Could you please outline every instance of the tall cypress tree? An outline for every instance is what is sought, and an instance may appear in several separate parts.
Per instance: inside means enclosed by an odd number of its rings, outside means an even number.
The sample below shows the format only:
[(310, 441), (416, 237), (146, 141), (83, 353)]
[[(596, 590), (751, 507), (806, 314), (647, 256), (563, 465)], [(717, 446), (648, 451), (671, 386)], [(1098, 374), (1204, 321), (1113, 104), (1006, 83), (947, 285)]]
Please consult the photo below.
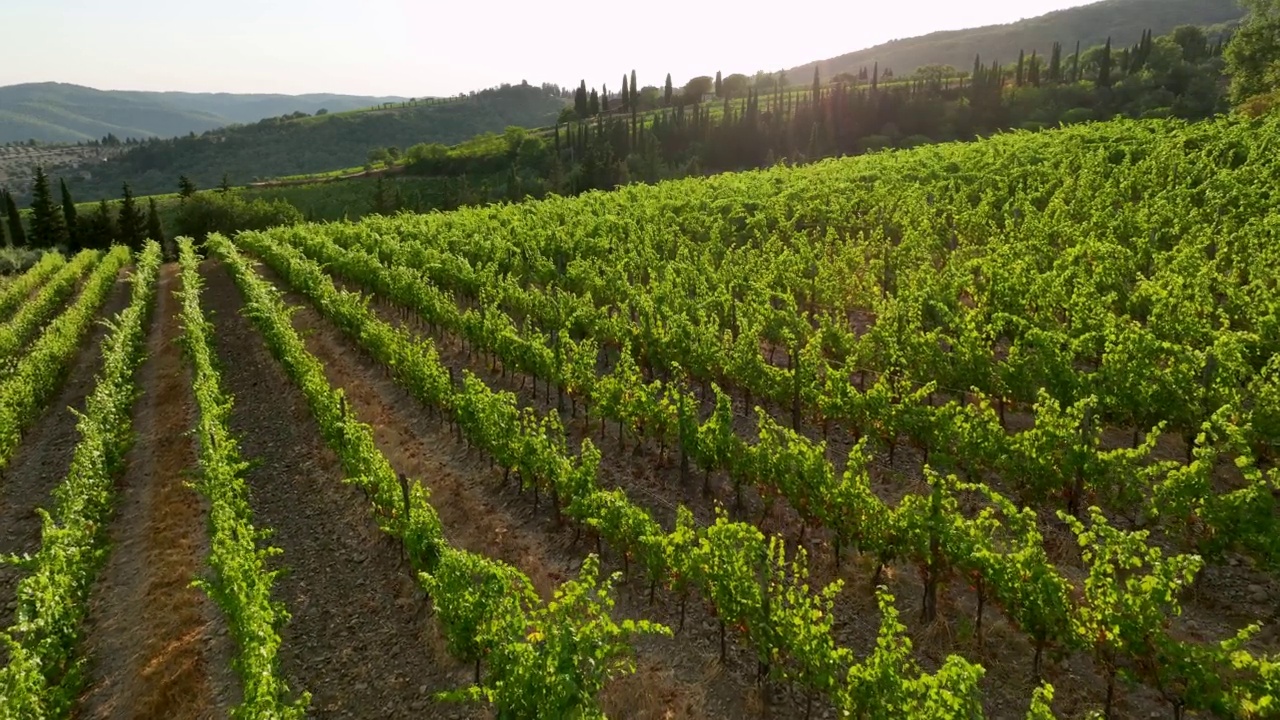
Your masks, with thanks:
[(582, 80), (579, 87), (575, 93), (575, 113), (579, 119), (587, 118), (589, 109), (588, 102), (588, 95), (585, 84), (585, 80)]
[(117, 235), (118, 240), (136, 252), (142, 249), (145, 238), (145, 222), (142, 211), (138, 208), (129, 184), (125, 182), (122, 189), (122, 200), (116, 225)]
[(1026, 57), (1025, 56), (1025, 50), (1020, 50), (1019, 58), (1016, 71), (1015, 81), (1018, 88), (1024, 86)]
[(76, 252), (82, 245), (80, 238), (80, 226), (75, 205), (64, 179), (60, 179), (60, 187), (63, 215), (67, 232), (68, 248), (69, 252)]
[(1040, 87), (1041, 83), (1040, 61), (1035, 50), (1033, 52), (1029, 62), (1027, 82), (1034, 87)]
[(715, 78), (714, 85), (714, 91), (717, 98), (723, 97), (722, 84), (722, 76), (721, 71), (717, 71)]
[(115, 222), (106, 200), (101, 200), (96, 211), (89, 216), (86, 220), (82, 234), (82, 241), (86, 248), (107, 250), (114, 242), (116, 237), (116, 229)]
[[(5, 223), (0, 223), (0, 244), (2, 244), (6, 247), (12, 247), (11, 239), (8, 236)], [(0, 210), (3, 210), (3, 202), (0, 200)], [(0, 194), (4, 194), (4, 191), (0, 189)]]
[(821, 92), (821, 86), (819, 68), (815, 65), (812, 90), (812, 99), (816, 106)]
[(9, 231), (10, 241), (13, 246), (23, 247), (27, 244), (25, 233), (17, 207), (11, 193), (6, 189), (4, 192), (4, 197), (5, 209)]
[(1072, 65), (1072, 76), (1071, 81), (1074, 83), (1080, 81), (1080, 61), (1081, 43), (1078, 39)]
[(600, 100), (598, 92), (593, 88), (591, 91), (589, 101), (589, 109), (588, 111), (590, 116), (595, 116), (599, 115), (601, 106), (600, 105)]
[(1048, 78), (1051, 83), (1057, 83), (1061, 81), (1061, 52), (1062, 48), (1060, 42), (1055, 42), (1053, 45), (1048, 71)]
[(620, 94), (621, 110), (625, 112), (630, 108), (630, 94), (627, 75), (624, 73), (622, 81), (622, 89)]
[(631, 96), (630, 101), (633, 114), (637, 111), (638, 107), (639, 91), (640, 89), (637, 83), (637, 78), (635, 70), (633, 69), (630, 76), (630, 86)]
[(666, 77), (664, 91), (664, 107), (668, 107), (671, 105), (673, 94), (673, 87), (670, 73), (668, 73)]
[(61, 210), (54, 202), (48, 178), (41, 166), (37, 166), (32, 193), (31, 246), (39, 248), (50, 248), (67, 243), (67, 232)]
[(163, 245), (166, 245), (166, 239), (155, 198), (149, 198), (149, 204), (146, 231), (147, 238)]
[(1099, 71), (1096, 85), (1100, 88), (1109, 88), (1111, 85), (1112, 61), (1111, 52), (1111, 38), (1108, 37), (1099, 62)]

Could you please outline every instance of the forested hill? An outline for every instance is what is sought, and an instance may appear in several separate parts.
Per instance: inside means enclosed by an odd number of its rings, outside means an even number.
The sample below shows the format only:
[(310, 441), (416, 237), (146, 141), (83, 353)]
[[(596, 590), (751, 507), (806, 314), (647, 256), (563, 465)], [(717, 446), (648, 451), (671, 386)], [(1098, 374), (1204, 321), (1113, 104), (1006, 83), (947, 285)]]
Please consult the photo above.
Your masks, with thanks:
[(1104, 43), (1109, 36), (1118, 47), (1138, 42), (1144, 30), (1152, 30), (1155, 35), (1164, 35), (1180, 25), (1211, 26), (1236, 22), (1245, 15), (1237, 0), (1105, 0), (1008, 24), (937, 33), (894, 41), (834, 58), (807, 64), (787, 70), (788, 77), (799, 82), (811, 77), (816, 65), (825, 79), (841, 73), (857, 73), (863, 68), (871, 69), (877, 62), (881, 69), (890, 68), (900, 77), (927, 65), (950, 65), (965, 71), (972, 67), (976, 55), (981, 55), (984, 62), (1016, 60), (1020, 52), (1038, 51), (1041, 56), (1047, 56), (1054, 42), (1061, 42), (1069, 53), (1077, 40), (1085, 48)]
[(256, 94), (107, 91), (66, 83), (29, 83), (0, 88), (0, 143), (33, 139), (43, 142), (74, 142), (100, 139), (110, 134), (120, 138), (171, 137), (298, 112), (313, 113), (321, 109), (340, 112), (405, 100), (398, 97), (378, 97), (320, 94), (294, 96)]
[(249, 125), (228, 128), (192, 137), (147, 141), (116, 158), (91, 168), (92, 178), (70, 180), (78, 200), (118, 197), (122, 183), (128, 181), (137, 194), (174, 192), (178, 177), (184, 175), (204, 189), (221, 183), (224, 173), (232, 184), (241, 185), (258, 179), (319, 172), (364, 165), (372, 148), (406, 147), (423, 142), (455, 144), (486, 132), (500, 132), (510, 125), (534, 127), (552, 124), (565, 105), (558, 88), (518, 84), (482, 91), (462, 99), (398, 104), (391, 108), (314, 116), (271, 118)]

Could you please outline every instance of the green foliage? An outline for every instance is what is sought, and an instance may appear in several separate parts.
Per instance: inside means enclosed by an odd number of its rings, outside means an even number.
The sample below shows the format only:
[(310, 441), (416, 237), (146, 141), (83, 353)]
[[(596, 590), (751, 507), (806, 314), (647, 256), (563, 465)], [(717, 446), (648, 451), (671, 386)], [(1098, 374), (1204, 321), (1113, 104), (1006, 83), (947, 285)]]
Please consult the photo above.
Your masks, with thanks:
[(1242, 5), (1249, 11), (1245, 20), (1234, 34), (1225, 51), (1228, 71), (1231, 77), (1231, 99), (1234, 104), (1242, 104), (1250, 99), (1280, 89), (1280, 4), (1273, 0), (1243, 0)]
[(21, 218), (12, 194), (5, 189), (3, 192), (8, 229), (8, 240), (11, 246), (21, 247), (26, 245), (26, 235)]
[(178, 211), (175, 226), (176, 234), (193, 238), (200, 243), (211, 233), (233, 234), (243, 230), (258, 230), (300, 222), (304, 219), (297, 208), (281, 200), (268, 201), (260, 198), (247, 202), (239, 192), (202, 191), (183, 201)]
[(20, 255), (34, 254), (34, 259), (20, 268), (9, 268), (7, 274), (22, 270), (23, 274), (0, 287), (0, 321), (7, 321), (36, 290), (41, 287), (63, 267), (65, 260), (61, 254), (56, 252), (20, 251), (8, 249), (5, 254), (12, 257), (15, 265), (20, 264), (16, 257)]
[(145, 241), (146, 230), (144, 216), (142, 210), (138, 207), (131, 188), (127, 182), (123, 184), (122, 195), (115, 226), (116, 240), (131, 248), (140, 249)]
[(82, 277), (93, 269), (100, 259), (100, 252), (85, 250), (65, 265), (34, 294), (27, 299), (9, 321), (0, 327), (0, 380), (9, 376), (20, 360), (20, 352), (39, 331), (45, 328), (75, 291)]
[[(0, 672), (0, 717), (62, 717), (68, 715), (81, 691), (85, 674), (79, 653), (94, 577), (108, 554), (107, 531), (113, 508), (115, 482), (133, 439), (130, 414), (138, 391), (133, 378), (144, 357), (145, 334), (155, 296), (160, 257), (158, 245), (150, 244), (136, 260), (130, 305), (113, 319), (102, 350), (102, 370), (76, 426), (80, 437), (67, 476), (54, 492), (52, 509), (39, 511), (43, 528), (40, 548), (34, 556), (20, 559), (28, 572), (17, 584), (15, 624), (0, 634), (0, 640), (8, 649), (8, 663)], [(115, 248), (89, 280), (79, 301), (48, 328), (16, 375), (0, 385), (0, 395), (12, 402), (14, 383), (40, 384), (42, 378), (55, 377), (80, 347), (90, 323), (129, 256), (125, 248)], [(37, 408), (29, 404), (23, 409), (32, 415)]]
[(68, 251), (74, 252), (82, 247), (82, 239), (79, 234), (81, 226), (78, 217), (76, 206), (66, 185), (65, 180), (61, 180), (60, 185), (62, 214), (67, 235)]
[(35, 248), (52, 248), (66, 245), (68, 241), (67, 228), (61, 210), (54, 201), (48, 177), (44, 172), (42, 167), (37, 167), (33, 183), (33, 193), (30, 243)]
[(541, 608), (529, 589), (488, 596), (492, 600), (511, 605), (530, 603), (536, 606), (528, 615), (525, 628), (515, 628), (503, 621), (514, 613), (497, 613), (498, 623), (482, 625), (478, 633), (489, 649), (490, 681), (472, 688), (465, 696), (493, 703), (499, 718), (514, 720), (535, 720), (547, 717), (570, 718), (604, 718), (596, 698), (609, 680), (635, 671), (634, 652), (630, 645), (638, 634), (672, 634), (667, 627), (644, 620), (612, 620), (612, 585), (620, 579), (620, 574), (601, 582), (598, 558), (593, 555), (585, 558), (577, 579), (560, 585), (551, 601)]
[[(543, 606), (535, 594), (520, 591), (532, 585), (513, 569), (453, 554), (423, 487), (396, 475), (373, 441), (372, 429), (351, 416), (341, 393), (328, 385), (321, 363), (309, 353), (291, 324), (278, 292), (256, 274), (230, 241), (215, 233), (207, 239), (212, 251), (224, 260), (246, 299), (248, 316), (257, 324), (271, 350), (306, 397), (327, 442), (336, 451), (351, 482), (360, 485), (373, 500), (384, 531), (403, 542), (411, 562), (424, 584), (438, 593), (451, 591), (491, 600), (493, 604), (465, 602), (453, 597), (439, 598), (435, 608), (450, 646), (470, 659), (480, 654), (490, 661), (487, 682), (464, 696), (489, 699), (502, 717), (538, 717), (539, 703), (551, 703), (569, 713), (600, 717), (596, 696), (605, 681), (634, 667), (626, 641), (639, 632), (660, 632), (660, 626), (629, 621), (616, 625), (609, 617), (612, 604), (610, 585), (597, 582), (595, 560), (585, 562), (580, 579), (562, 586), (551, 603)], [(323, 309), (344, 329), (363, 328), (362, 339), (375, 349), (375, 356), (398, 356), (401, 377), (411, 377), (416, 391), (442, 400), (451, 390), (449, 377), (430, 346), (407, 340), (402, 332), (373, 321), (359, 296), (338, 292), (312, 265), (296, 264), (289, 267), (277, 266), (291, 282), (324, 301)], [(476, 572), (496, 572), (493, 584), (481, 579), (479, 596), (467, 581)], [(476, 407), (475, 422), (488, 423), (493, 419), (485, 407)], [(465, 634), (479, 627), (478, 644), (470, 644)], [(263, 236), (244, 232), (241, 241)], [(481, 617), (477, 609), (492, 610), (490, 617)], [(514, 590), (499, 596), (498, 587)]]
[(148, 140), (94, 167), (92, 179), (68, 178), (69, 185), (81, 199), (94, 200), (115, 196), (122, 181), (129, 181), (137, 193), (144, 195), (172, 192), (175, 178), (184, 176), (201, 188), (216, 187), (226, 174), (233, 186), (244, 186), (256, 180), (328, 171), (339, 167), (362, 167), (371, 148), (406, 148), (422, 142), (459, 143), (484, 132), (501, 132), (506, 126), (540, 127), (551, 123), (564, 105), (562, 99), (542, 87), (514, 85), (478, 92), (473, 97), (352, 113), (331, 113), (325, 116), (290, 119), (275, 117), (245, 125), (221, 129), (198, 136), (183, 136), (168, 140)]
[(253, 527), (247, 485), (242, 476), (249, 466), (239, 454), (238, 441), (227, 428), (233, 402), (221, 385), (212, 345), (212, 325), (207, 322), (199, 305), (202, 283), (193, 242), (186, 237), (178, 240), (182, 288), (180, 298), (184, 351), (193, 369), (192, 386), (198, 412), (196, 431), (200, 475), (195, 487), (210, 502), (210, 565), (213, 577), (195, 581), (223, 611), (238, 651), (234, 664), (242, 683), (241, 702), (230, 712), (233, 718), (304, 718), (309, 699), (307, 692), (290, 701), (291, 692), (278, 669), (279, 632), (290, 616), (272, 597), (272, 587), (280, 571), (267, 569), (269, 559), (281, 551), (265, 543), (266, 533)]
[(104, 200), (99, 202), (96, 209), (92, 214), (80, 215), (80, 228), (78, 234), (84, 247), (95, 249), (105, 249), (110, 247), (119, 237), (115, 218), (107, 202)]

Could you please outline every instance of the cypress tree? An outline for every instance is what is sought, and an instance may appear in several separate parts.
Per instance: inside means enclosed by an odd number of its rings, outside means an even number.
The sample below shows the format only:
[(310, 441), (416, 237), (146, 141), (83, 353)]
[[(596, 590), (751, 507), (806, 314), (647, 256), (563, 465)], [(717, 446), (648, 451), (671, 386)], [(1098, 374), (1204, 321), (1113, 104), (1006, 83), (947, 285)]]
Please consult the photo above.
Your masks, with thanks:
[(5, 210), (7, 217), (10, 241), (13, 246), (21, 247), (26, 245), (26, 238), (20, 215), (11, 193), (6, 189), (4, 193)]
[(609, 111), (609, 105), (607, 85), (602, 86), (601, 98), (600, 102), (601, 112), (607, 114)]
[(639, 89), (635, 70), (633, 69), (630, 76), (630, 87), (631, 97), (630, 101), (633, 114), (637, 111)]
[(194, 183), (185, 175), (181, 175), (179, 178), (179, 182), (180, 198), (187, 199), (194, 195), (197, 189)]
[(1080, 58), (1081, 44), (1078, 39), (1072, 65), (1072, 77), (1071, 79), (1073, 83), (1080, 81)]
[(1016, 71), (1015, 81), (1016, 87), (1021, 87), (1024, 85), (1025, 73), (1025, 62), (1026, 64), (1025, 50), (1021, 50), (1020, 53)]
[(1040, 87), (1041, 83), (1040, 66), (1040, 61), (1035, 51), (1033, 51), (1028, 68), (1028, 83), (1034, 87)]
[(600, 100), (598, 92), (594, 89), (592, 89), (590, 94), (588, 112), (590, 116), (595, 116), (599, 115), (601, 106), (600, 105)]
[[(12, 244), (7, 232), (5, 223), (0, 223), (0, 244), (2, 244), (6, 247), (12, 247)], [(0, 200), (0, 210), (3, 210), (3, 202)], [(0, 196), (5, 192), (0, 189)]]
[(874, 65), (871, 81), (871, 88), (874, 92), (878, 86), (879, 73), (878, 60)]
[(585, 80), (582, 80), (578, 89), (575, 93), (575, 113), (580, 120), (588, 116), (589, 105), (588, 100), (588, 95), (585, 84)]
[(717, 71), (716, 74), (714, 84), (714, 91), (717, 98), (723, 97), (722, 84), (722, 76), (721, 71)]
[(60, 185), (62, 209), (68, 237), (68, 251), (75, 252), (83, 246), (80, 236), (80, 223), (75, 205), (64, 179), (60, 179)]
[(96, 211), (86, 220), (82, 236), (85, 247), (95, 249), (107, 249), (114, 243), (116, 235), (115, 223), (106, 200), (101, 200)]
[(815, 107), (819, 99), (821, 91), (821, 87), (820, 76), (818, 67), (815, 66), (812, 91), (812, 96)]
[(671, 104), (673, 93), (673, 88), (671, 76), (668, 72), (666, 77), (664, 91), (664, 107), (669, 107)]
[(620, 94), (621, 110), (625, 112), (629, 109), (630, 103), (630, 95), (627, 75), (624, 73), (622, 81), (622, 89)]
[(1111, 38), (1108, 37), (1099, 62), (1099, 71), (1096, 85), (1100, 88), (1109, 88), (1111, 85), (1112, 61), (1111, 52)]
[[(166, 239), (155, 198), (149, 198), (149, 204), (146, 228), (146, 234), (149, 239), (164, 245), (166, 244)], [(378, 181), (382, 181), (381, 176)]]
[(31, 246), (39, 248), (50, 248), (67, 243), (68, 236), (61, 210), (55, 205), (48, 179), (41, 166), (37, 166), (32, 193)]
[(118, 240), (136, 252), (142, 250), (145, 232), (144, 218), (140, 209), (138, 208), (129, 184), (126, 181), (123, 185), (123, 193), (116, 227)]
[(1053, 45), (1048, 71), (1048, 78), (1051, 83), (1056, 83), (1061, 81), (1061, 44), (1056, 41)]

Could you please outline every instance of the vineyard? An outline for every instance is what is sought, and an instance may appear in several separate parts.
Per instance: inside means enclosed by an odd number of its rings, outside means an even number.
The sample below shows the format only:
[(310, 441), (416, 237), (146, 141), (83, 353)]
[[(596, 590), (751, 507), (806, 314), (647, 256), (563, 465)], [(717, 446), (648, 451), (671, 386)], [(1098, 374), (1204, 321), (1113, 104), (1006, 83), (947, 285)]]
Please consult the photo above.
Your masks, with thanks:
[(163, 264), (159, 246), (47, 257), (0, 291), (0, 717), (831, 718), (1280, 718), (1280, 290), (1280, 120), (1122, 121), (523, 203), (288, 228), (178, 243), (178, 262)]

